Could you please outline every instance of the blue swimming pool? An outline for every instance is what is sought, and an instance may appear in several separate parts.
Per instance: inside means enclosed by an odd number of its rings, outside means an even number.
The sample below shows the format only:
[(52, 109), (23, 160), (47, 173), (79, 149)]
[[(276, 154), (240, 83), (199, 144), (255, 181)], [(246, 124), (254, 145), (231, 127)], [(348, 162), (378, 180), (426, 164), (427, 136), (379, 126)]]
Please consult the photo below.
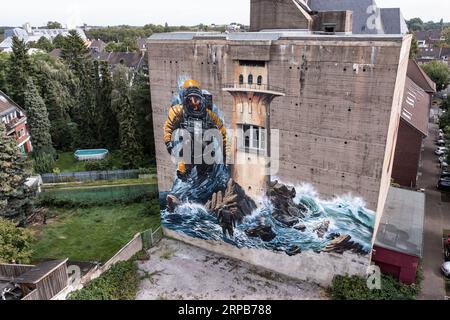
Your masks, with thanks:
[(77, 150), (74, 155), (77, 160), (79, 161), (83, 161), (100, 160), (106, 158), (106, 157), (109, 153), (109, 151), (105, 149), (94, 149), (90, 150)]

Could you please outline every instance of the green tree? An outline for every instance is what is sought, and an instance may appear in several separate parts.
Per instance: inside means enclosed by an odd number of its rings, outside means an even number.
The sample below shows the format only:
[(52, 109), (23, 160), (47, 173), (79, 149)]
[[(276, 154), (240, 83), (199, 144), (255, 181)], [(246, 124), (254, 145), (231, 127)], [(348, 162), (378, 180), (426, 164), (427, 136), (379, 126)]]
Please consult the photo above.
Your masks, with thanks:
[(410, 31), (421, 31), (424, 29), (423, 22), (420, 18), (414, 18), (408, 21), (407, 22), (408, 27)]
[(448, 66), (445, 62), (439, 61), (433, 61), (428, 63), (427, 63), (422, 67), (423, 69), (431, 79), (435, 82), (437, 86), (437, 90), (440, 91), (446, 89), (450, 83), (450, 71)]
[(138, 136), (142, 137), (142, 145), (144, 149), (144, 153), (154, 159), (155, 154), (154, 137), (153, 129), (152, 110), (149, 79), (148, 75), (141, 73), (137, 73), (134, 78), (131, 95), (132, 97), (132, 103), (136, 112)]
[(61, 23), (54, 21), (49, 21), (47, 24), (47, 29), (61, 29), (63, 28), (61, 24)]
[(30, 59), (27, 52), (28, 48), (24, 41), (14, 36), (12, 41), (12, 53), (10, 56), (10, 64), (9, 72), (7, 77), (7, 81), (10, 89), (9, 93), (13, 100), (21, 106), (24, 106), (24, 97), (27, 80), (30, 75), (30, 71), (31, 67)]
[(444, 29), (442, 33), (442, 37), (444, 38), (444, 42), (448, 47), (450, 44), (450, 27), (448, 27)]
[(412, 36), (412, 40), (410, 52), (410, 59), (415, 59), (419, 52), (419, 50), (418, 41), (416, 36), (413, 32)]
[(9, 54), (2, 52), (0, 52), (0, 90), (8, 94), (9, 95), (11, 95), (10, 91), (9, 93), (8, 77), (10, 66), (10, 61)]
[(54, 48), (56, 48), (60, 49), (64, 48), (64, 47), (66, 43), (66, 38), (61, 34), (59, 34), (54, 38), (52, 43)]
[(164, 32), (167, 32), (165, 33), (170, 32), (171, 32), (171, 28), (169, 26), (167, 22), (166, 21), (164, 28)]
[(76, 30), (71, 30), (65, 40), (63, 47), (61, 48), (62, 52), (62, 56), (70, 68), (79, 76), (80, 76), (83, 68), (83, 64), (88, 58), (89, 51), (84, 42)]
[(27, 82), (25, 97), (25, 105), (27, 110), (28, 122), (30, 130), (31, 140), (33, 147), (33, 155), (35, 162), (35, 168), (38, 173), (49, 173), (44, 170), (50, 170), (53, 165), (52, 161), (55, 154), (55, 151), (53, 147), (50, 131), (51, 127), (46, 106), (35, 85), (31, 77), (30, 77)]
[(96, 79), (98, 76), (98, 69), (96, 68), (92, 59), (84, 59), (80, 66), (81, 68), (79, 72), (80, 86), (80, 92), (79, 101), (76, 107), (73, 111), (73, 119), (77, 124), (80, 135), (76, 140), (78, 147), (87, 148), (95, 148), (100, 147), (99, 143), (98, 128), (98, 120), (99, 114), (97, 106), (97, 88)]
[(51, 41), (49, 40), (45, 37), (41, 37), (33, 47), (39, 49), (40, 49), (48, 53), (49, 52), (50, 52), (54, 49)]
[(112, 106), (117, 113), (118, 117), (120, 132), (120, 144), (123, 163), (125, 168), (138, 168), (142, 164), (143, 158), (143, 152), (137, 130), (137, 118), (136, 113), (132, 105), (130, 87), (131, 75), (127, 68), (123, 66), (118, 66), (115, 70), (113, 76)]
[(98, 127), (99, 131), (98, 134), (101, 138), (101, 143), (109, 149), (113, 150), (117, 149), (120, 143), (119, 140), (119, 126), (117, 118), (117, 114), (112, 107), (112, 94), (113, 86), (111, 74), (107, 61), (101, 61), (99, 68), (99, 73), (101, 76), (101, 80), (99, 85), (97, 105), (99, 110), (99, 121), (100, 123)]
[(75, 137), (74, 124), (71, 119), (70, 113), (74, 110), (78, 102), (79, 80), (69, 68), (60, 59), (50, 59), (47, 61), (38, 61), (35, 65), (35, 75), (36, 81), (40, 86), (40, 93), (45, 103), (48, 112), (51, 125), (51, 134), (53, 145), (57, 150), (68, 151), (74, 147), (74, 141)]
[[(30, 190), (24, 185), (31, 173), (31, 166), (26, 156), (20, 154), (17, 144), (16, 139), (7, 136), (3, 122), (0, 121), (0, 216), (9, 218), (22, 219), (32, 213), (32, 207)], [(2, 246), (0, 243), (0, 251)]]
[(29, 264), (31, 259), (32, 253), (32, 243), (33, 239), (30, 232), (26, 229), (22, 228), (18, 228), (13, 222), (5, 219), (0, 218), (0, 263), (13, 264)]

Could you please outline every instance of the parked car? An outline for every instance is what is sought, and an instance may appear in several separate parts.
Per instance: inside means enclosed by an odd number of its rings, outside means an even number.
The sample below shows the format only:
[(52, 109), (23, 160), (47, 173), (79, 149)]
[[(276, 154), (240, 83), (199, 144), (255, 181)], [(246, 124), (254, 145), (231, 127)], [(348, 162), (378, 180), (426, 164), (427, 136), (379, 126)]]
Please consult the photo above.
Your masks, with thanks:
[(450, 191), (450, 177), (441, 177), (438, 183), (437, 189), (444, 191)]
[(444, 171), (448, 171), (449, 167), (447, 162), (442, 162), (441, 165), (441, 169)]
[(450, 278), (450, 262), (445, 262), (442, 266), (442, 268), (441, 269), (445, 276)]
[(444, 147), (440, 147), (436, 149), (435, 154), (439, 156), (442, 156), (448, 152), (448, 148)]
[(447, 159), (447, 154), (445, 154), (439, 157), (439, 162), (441, 165), (444, 161), (445, 163)]
[(446, 145), (446, 141), (442, 139), (440, 141), (439, 139), (436, 143), (436, 145), (444, 147)]

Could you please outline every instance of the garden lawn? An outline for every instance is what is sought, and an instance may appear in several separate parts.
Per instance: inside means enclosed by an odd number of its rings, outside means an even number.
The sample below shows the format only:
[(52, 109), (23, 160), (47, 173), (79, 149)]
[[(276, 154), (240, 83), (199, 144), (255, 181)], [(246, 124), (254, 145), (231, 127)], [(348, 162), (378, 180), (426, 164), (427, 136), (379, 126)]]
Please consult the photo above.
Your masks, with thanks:
[[(57, 154), (59, 156), (54, 166), (54, 169), (59, 169), (61, 173), (82, 172), (87, 171), (85, 167), (86, 162), (81, 161), (77, 161), (74, 156), (74, 152), (65, 152)], [(122, 167), (122, 164), (119, 152), (112, 152), (107, 156), (112, 158), (112, 163), (114, 168), (119, 169)]]
[(104, 262), (108, 261), (115, 253), (132, 239), (135, 234), (151, 228), (155, 230), (160, 224), (159, 207), (158, 200), (153, 200), (151, 207), (151, 213), (145, 210), (147, 204), (143, 203), (128, 205), (120, 205), (101, 207), (95, 207), (83, 209), (64, 209), (54, 208), (50, 209), (46, 225), (30, 227), (37, 239), (33, 248), (33, 260), (37, 260), (49, 258), (56, 259), (68, 258), (72, 260)]

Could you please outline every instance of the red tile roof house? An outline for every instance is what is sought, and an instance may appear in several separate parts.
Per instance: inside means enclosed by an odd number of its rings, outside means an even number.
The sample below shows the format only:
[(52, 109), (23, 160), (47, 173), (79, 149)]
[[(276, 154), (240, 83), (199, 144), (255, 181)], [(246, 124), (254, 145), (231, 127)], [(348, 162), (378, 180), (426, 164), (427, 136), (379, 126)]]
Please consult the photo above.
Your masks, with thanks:
[(421, 165), (421, 157), (423, 146), (423, 141), (428, 135), (429, 119), (433, 93), (436, 93), (436, 85), (425, 73), (414, 60), (410, 60), (408, 67), (407, 77), (400, 123), (392, 176), (393, 181), (401, 186), (413, 189), (417, 187), (417, 182)]
[(29, 132), (27, 126), (27, 118), (24, 110), (20, 107), (10, 98), (4, 93), (0, 90), (0, 120), (5, 124), (6, 130), (8, 136), (13, 136), (17, 141), (19, 149), (23, 153), (28, 153), (32, 151), (32, 147)]

